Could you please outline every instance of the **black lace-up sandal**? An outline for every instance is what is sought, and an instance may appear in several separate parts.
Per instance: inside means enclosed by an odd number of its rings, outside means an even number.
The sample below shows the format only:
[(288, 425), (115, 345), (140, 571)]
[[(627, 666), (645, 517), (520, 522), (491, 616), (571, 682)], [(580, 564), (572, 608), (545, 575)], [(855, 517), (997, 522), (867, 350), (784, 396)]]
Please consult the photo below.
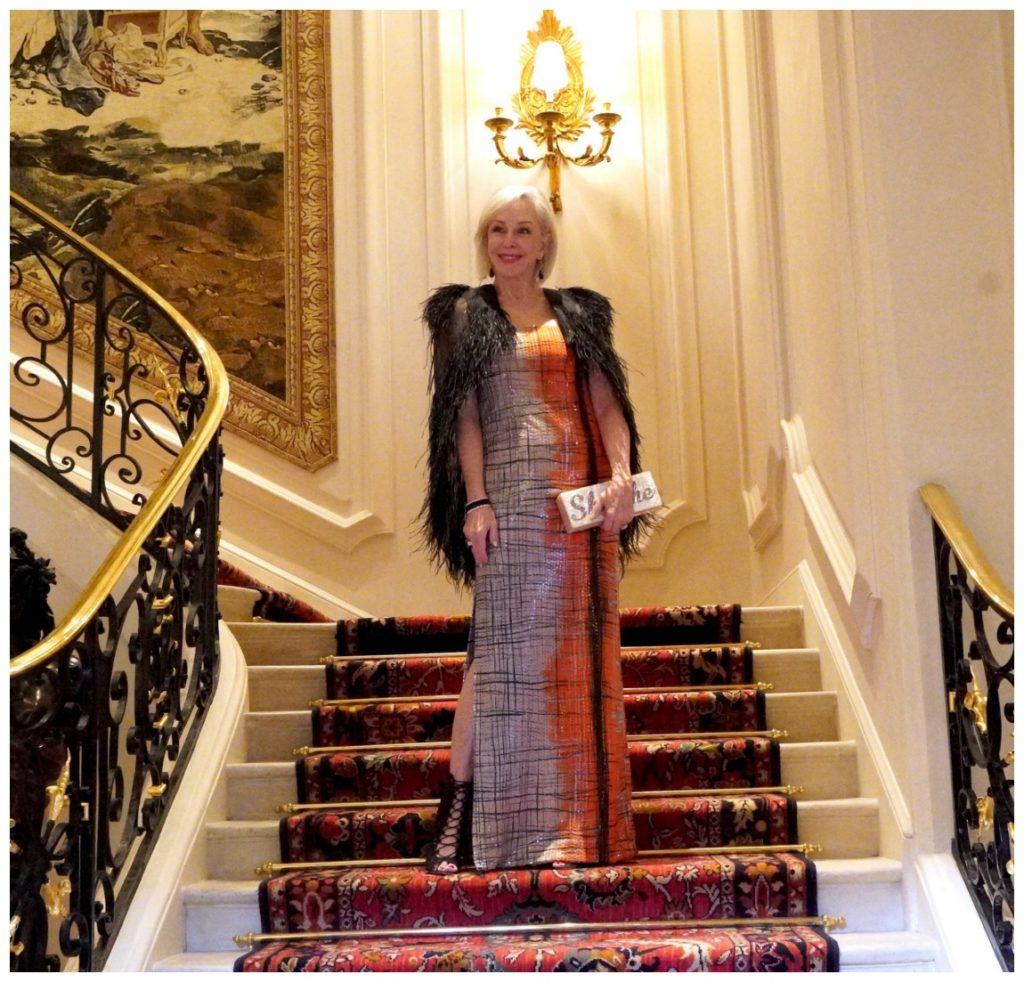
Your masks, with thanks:
[(472, 781), (458, 781), (448, 777), (442, 787), (436, 821), (435, 839), (428, 848), (426, 854), (426, 870), (433, 874), (445, 875), (457, 873), (461, 867), (472, 863)]

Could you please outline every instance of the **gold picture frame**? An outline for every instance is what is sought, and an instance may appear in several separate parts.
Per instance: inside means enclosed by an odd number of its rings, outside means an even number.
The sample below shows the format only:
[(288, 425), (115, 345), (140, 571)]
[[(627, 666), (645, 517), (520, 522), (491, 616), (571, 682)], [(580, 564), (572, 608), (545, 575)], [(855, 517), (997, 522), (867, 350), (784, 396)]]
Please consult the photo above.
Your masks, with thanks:
[(233, 379), (224, 427), (313, 472), (337, 458), (337, 437), (333, 274), (332, 147), (328, 29), (329, 11), (283, 11), (283, 41), (285, 48), (287, 150), (285, 164), (286, 326), (286, 397), (282, 401), (251, 384)]
[[(171, 301), (215, 345), (231, 376), (231, 397), (224, 428), (304, 469), (314, 471), (337, 458), (335, 369), (329, 11), (190, 12), (187, 21), (153, 25), (138, 11), (105, 11), (100, 19), (85, 12), (21, 12), (12, 24), (12, 46), (23, 40), (20, 56), (12, 57), (11, 187), (85, 236)], [(44, 39), (56, 29), (66, 44), (77, 44), (98, 85), (79, 75), (74, 93), (55, 90)], [(269, 24), (260, 49), (245, 46), (245, 32), (227, 33), (246, 16), (250, 24)], [(161, 142), (167, 125), (177, 126), (177, 143)]]

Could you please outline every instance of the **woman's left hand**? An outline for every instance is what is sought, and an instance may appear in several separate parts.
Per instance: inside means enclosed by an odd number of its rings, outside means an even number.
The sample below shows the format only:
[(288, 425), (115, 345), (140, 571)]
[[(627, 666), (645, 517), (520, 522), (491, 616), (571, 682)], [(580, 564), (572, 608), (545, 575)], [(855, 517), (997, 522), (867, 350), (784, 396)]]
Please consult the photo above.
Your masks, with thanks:
[(601, 530), (618, 533), (634, 518), (633, 486), (630, 478), (616, 474), (599, 496), (593, 514), (602, 517)]

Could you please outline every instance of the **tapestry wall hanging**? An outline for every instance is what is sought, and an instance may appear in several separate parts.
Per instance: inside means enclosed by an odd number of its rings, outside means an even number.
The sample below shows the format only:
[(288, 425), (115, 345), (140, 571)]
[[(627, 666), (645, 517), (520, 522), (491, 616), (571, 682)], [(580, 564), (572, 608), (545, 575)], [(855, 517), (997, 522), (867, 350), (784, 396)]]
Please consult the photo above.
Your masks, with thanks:
[(10, 186), (99, 247), (163, 296), (212, 341), (231, 377), (231, 402), (224, 426), (311, 471), (336, 458), (334, 368), (328, 11), (15, 11), (11, 12)]

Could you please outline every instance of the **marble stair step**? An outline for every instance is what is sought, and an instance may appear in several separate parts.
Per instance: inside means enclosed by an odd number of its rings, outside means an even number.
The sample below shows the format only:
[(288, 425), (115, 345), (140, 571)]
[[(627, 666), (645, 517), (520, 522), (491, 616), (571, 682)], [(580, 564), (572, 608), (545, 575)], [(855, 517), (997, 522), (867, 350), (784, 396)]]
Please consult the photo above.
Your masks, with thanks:
[(244, 587), (222, 585), (217, 588), (218, 607), (223, 620), (228, 623), (251, 622), (254, 606), (261, 598), (261, 593), (257, 590)]
[[(834, 740), (838, 734), (836, 693), (819, 691), (807, 693), (766, 693), (767, 727), (787, 731), (788, 735), (781, 742), (806, 742)], [(245, 718), (245, 729), (249, 760), (254, 762), (287, 760), (292, 758), (292, 751), (301, 746), (310, 746), (312, 741), (311, 712), (308, 708), (292, 710), (250, 711)]]
[[(819, 911), (823, 914), (846, 917), (847, 926), (835, 935), (842, 945), (842, 936), (862, 932), (903, 932), (901, 889), (902, 866), (896, 860), (877, 858), (855, 860), (816, 860), (819, 889)], [(186, 950), (190, 952), (223, 952), (231, 947), (231, 939), (238, 934), (261, 931), (257, 897), (257, 879), (224, 881), (206, 880), (189, 885), (183, 891), (186, 916)]]
[(262, 621), (231, 624), (230, 629), (242, 648), (248, 666), (287, 665), (318, 666), (320, 658), (336, 654), (337, 644), (335, 637), (337, 626), (332, 623), (282, 623)]
[[(877, 799), (840, 799), (832, 801), (806, 801), (798, 799), (798, 839), (821, 846), (825, 849), (819, 858), (828, 859), (869, 858), (877, 855), (879, 847), (879, 813)], [(209, 875), (212, 879), (244, 879), (253, 875), (257, 866), (267, 861), (280, 862), (279, 821), (275, 819), (260, 820), (236, 820), (210, 823), (206, 828)]]
[(741, 625), (740, 636), (742, 641), (760, 644), (765, 649), (802, 648), (805, 644), (803, 608), (796, 606), (745, 607), (741, 614)]
[[(803, 797), (807, 799), (828, 800), (858, 797), (858, 784), (856, 746), (853, 741), (781, 744), (781, 763), (783, 783), (805, 787)], [(296, 800), (296, 774), (294, 761), (269, 761), (228, 764), (227, 769), (229, 819), (268, 819), (274, 817), (276, 806)]]
[[(880, 932), (846, 932), (836, 935), (840, 950), (840, 972), (909, 972), (934, 971), (938, 949), (936, 943), (926, 935), (900, 931)], [(242, 951), (235, 949), (230, 951), (184, 952), (159, 961), (149, 968), (154, 972), (203, 973), (230, 972)]]
[[(840, 972), (910, 972), (935, 971), (938, 950), (936, 943), (926, 935), (910, 932), (845, 932), (835, 936), (840, 948)], [(185, 952), (160, 961), (151, 966), (150, 971), (192, 973), (230, 972), (242, 951), (236, 949), (231, 951)]]
[(294, 710), (305, 709), (310, 701), (324, 696), (325, 686), (325, 667), (320, 665), (302, 665), (274, 666), (250, 665), (248, 670), (249, 690), (249, 708), (252, 712)]
[(837, 740), (839, 735), (838, 722), (838, 700), (836, 691), (819, 691), (810, 692), (768, 692), (766, 696), (766, 720), (768, 728), (785, 731), (788, 735), (780, 739), (783, 744), (788, 743)]
[[(300, 747), (312, 746), (310, 710), (300, 711), (282, 711), (255, 713), (247, 713), (244, 720), (247, 746), (247, 755), (250, 762), (277, 762), (294, 759), (293, 751)], [(819, 735), (815, 732), (808, 732), (806, 736), (813, 740)]]
[[(249, 665), (316, 665), (322, 656), (336, 654), (336, 625), (332, 623), (307, 623), (297, 624), (255, 621), (232, 624), (231, 628), (242, 647)], [(741, 634), (743, 641), (758, 642), (763, 649), (790, 649), (803, 647), (803, 613), (800, 607), (756, 607), (743, 610)]]
[(807, 692), (819, 690), (822, 686), (819, 650), (811, 648), (761, 648), (753, 651), (753, 676), (755, 680), (771, 684), (776, 692)]
[(176, 954), (156, 962), (148, 970), (152, 972), (175, 973), (191, 973), (206, 974), (218, 972), (231, 973), (236, 960), (244, 951), (236, 948), (235, 950), (188, 952)]
[[(325, 685), (325, 668), (319, 665), (306, 664), (302, 665), (252, 665), (249, 669), (249, 687), (250, 709), (254, 711), (293, 710), (305, 708), (310, 700), (323, 697)], [(816, 649), (772, 649), (754, 651), (754, 676), (756, 680), (772, 684), (776, 693), (791, 692), (812, 692), (821, 688), (819, 654)]]
[(908, 972), (933, 972), (937, 970), (936, 962), (939, 951), (937, 943), (929, 936), (908, 931), (883, 931), (846, 932), (835, 935), (840, 948), (840, 971), (901, 973)]

